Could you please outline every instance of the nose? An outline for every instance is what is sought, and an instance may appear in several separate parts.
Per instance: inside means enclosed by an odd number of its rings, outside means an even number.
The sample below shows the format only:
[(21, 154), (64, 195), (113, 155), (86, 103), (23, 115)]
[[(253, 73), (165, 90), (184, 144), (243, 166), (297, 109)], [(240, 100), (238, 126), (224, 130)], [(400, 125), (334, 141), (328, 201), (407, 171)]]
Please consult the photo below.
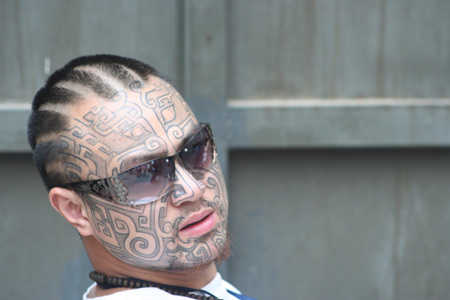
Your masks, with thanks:
[(205, 191), (206, 187), (200, 180), (196, 179), (190, 171), (185, 167), (183, 163), (176, 159), (175, 162), (175, 171), (176, 177), (173, 183), (172, 191), (170, 198), (173, 205), (178, 206), (185, 202), (196, 201), (202, 198)]

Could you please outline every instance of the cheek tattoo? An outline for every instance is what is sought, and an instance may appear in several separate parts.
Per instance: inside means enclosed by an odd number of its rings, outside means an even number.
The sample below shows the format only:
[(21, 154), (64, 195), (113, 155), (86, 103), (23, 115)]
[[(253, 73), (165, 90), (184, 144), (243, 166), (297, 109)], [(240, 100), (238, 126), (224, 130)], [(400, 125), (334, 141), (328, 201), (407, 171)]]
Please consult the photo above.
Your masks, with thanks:
[[(227, 243), (226, 230), (226, 219), (227, 215), (226, 198), (223, 185), (214, 173), (221, 172), (214, 168), (212, 172), (205, 174), (206, 183), (208, 188), (215, 192), (211, 202), (204, 200), (197, 200), (197, 203), (182, 207), (181, 214), (172, 219), (167, 219), (167, 213), (170, 208), (168, 196), (162, 199), (145, 205), (129, 206), (120, 206), (88, 196), (87, 207), (91, 214), (92, 220), (97, 237), (108, 251), (121, 260), (138, 267), (155, 269), (174, 270), (188, 268), (211, 261), (220, 255)], [(200, 205), (211, 207), (218, 214), (218, 221), (216, 227), (205, 237), (183, 239), (178, 234), (180, 224), (190, 212), (198, 210)]]

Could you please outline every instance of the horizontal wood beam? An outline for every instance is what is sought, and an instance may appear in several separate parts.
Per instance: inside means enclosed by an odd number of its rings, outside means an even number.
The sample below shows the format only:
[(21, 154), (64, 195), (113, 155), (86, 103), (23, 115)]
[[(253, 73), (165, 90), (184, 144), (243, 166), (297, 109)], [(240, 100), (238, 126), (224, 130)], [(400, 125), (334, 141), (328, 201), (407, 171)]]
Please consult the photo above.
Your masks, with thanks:
[(362, 100), (346, 99), (306, 99), (304, 100), (232, 100), (228, 102), (227, 143), (229, 148), (292, 148), (315, 147), (450, 147), (450, 99), (366, 99)]
[[(225, 124), (221, 125), (224, 130), (218, 130), (221, 134), (217, 137), (225, 148), (231, 149), (248, 148), (294, 148), (319, 147), (450, 147), (450, 99), (406, 99), (402, 100), (388, 99), (367, 99), (363, 100), (343, 99), (313, 99), (309, 100), (232, 100), (227, 103)], [(26, 135), (26, 125), (30, 110), (30, 104), (1, 104), (0, 109), (0, 152), (30, 152)]]
[(30, 152), (30, 148), (28, 144), (26, 130), (27, 132), (27, 121), (32, 107), (28, 104), (0, 104), (0, 152), (6, 153), (11, 152), (17, 153), (18, 152)]

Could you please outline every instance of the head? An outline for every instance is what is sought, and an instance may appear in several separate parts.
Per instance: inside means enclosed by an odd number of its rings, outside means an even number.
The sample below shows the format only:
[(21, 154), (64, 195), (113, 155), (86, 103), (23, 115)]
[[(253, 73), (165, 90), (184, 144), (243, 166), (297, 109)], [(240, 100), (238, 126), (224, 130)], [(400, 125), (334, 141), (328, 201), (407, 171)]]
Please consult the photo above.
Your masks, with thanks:
[[(77, 58), (53, 74), (42, 89), (35, 96), (28, 125), (28, 137), (33, 153), (33, 159), (49, 193), (50, 204), (77, 229), (83, 240), (88, 251), (99, 251), (94, 247), (100, 247), (117, 260), (134, 267), (155, 270), (179, 270), (197, 267), (208, 264), (222, 257), (228, 248), (227, 223), (228, 199), (220, 166), (214, 154), (213, 140), (209, 131), (199, 123), (190, 109), (179, 93), (150, 66), (135, 60), (111, 55), (99, 55)], [(199, 148), (199, 142), (209, 143), (206, 151)]]

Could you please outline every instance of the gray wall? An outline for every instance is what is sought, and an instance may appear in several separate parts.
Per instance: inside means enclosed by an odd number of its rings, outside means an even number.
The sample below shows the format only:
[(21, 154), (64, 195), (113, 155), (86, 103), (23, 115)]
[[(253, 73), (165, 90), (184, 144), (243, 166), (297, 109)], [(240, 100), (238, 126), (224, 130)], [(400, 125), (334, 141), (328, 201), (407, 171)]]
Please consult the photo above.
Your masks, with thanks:
[(448, 198), (450, 191), (450, 149), (338, 149), (310, 149), (306, 150), (246, 151), (233, 151), (231, 155), (231, 227), (237, 248), (230, 263), (230, 277), (235, 282), (254, 292), (254, 296), (265, 299), (449, 299), (448, 275), (450, 263), (450, 202)]
[(120, 1), (0, 0), (0, 269), (5, 270), (0, 277), (1, 299), (78, 299), (89, 282), (87, 275), (91, 268), (75, 231), (49, 206), (46, 193), (32, 165), (25, 135), (25, 125), (31, 99), (50, 73), (75, 56), (102, 52), (130, 56), (146, 61), (170, 76), (194, 109), (199, 119), (210, 122), (219, 142), (220, 158), (228, 178), (230, 193), (231, 229), (234, 235), (234, 255), (222, 269), (227, 278), (243, 291), (260, 299), (445, 299), (449, 296), (450, 250), (449, 164), (450, 138), (450, 2), (445, 0), (424, 1), (420, 0), (286, 0), (278, 1), (198, 0)]

